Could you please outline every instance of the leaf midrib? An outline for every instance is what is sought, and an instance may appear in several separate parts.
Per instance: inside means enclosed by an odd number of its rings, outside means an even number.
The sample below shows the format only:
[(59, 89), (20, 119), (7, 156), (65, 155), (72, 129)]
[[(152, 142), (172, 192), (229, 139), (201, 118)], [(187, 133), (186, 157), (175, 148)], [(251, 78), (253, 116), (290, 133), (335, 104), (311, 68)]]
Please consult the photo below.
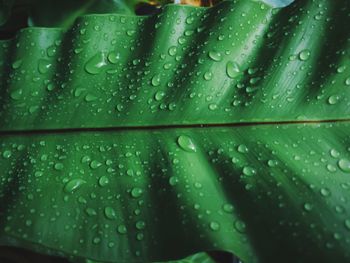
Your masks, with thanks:
[(350, 118), (346, 119), (337, 119), (315, 120), (275, 121), (267, 122), (269, 121), (261, 122), (220, 123), (196, 124), (185, 124), (163, 125), (137, 126), (127, 126), (105, 127), (87, 127), (73, 128), (51, 129), (39, 129), (17, 130), (4, 130), (0, 131), (0, 136), (14, 135), (37, 134), (44, 134), (67, 133), (96, 132), (126, 131), (158, 130), (173, 129), (190, 129), (213, 128), (236, 127), (275, 125), (281, 126), (279, 125), (307, 124), (335, 123), (350, 122)]

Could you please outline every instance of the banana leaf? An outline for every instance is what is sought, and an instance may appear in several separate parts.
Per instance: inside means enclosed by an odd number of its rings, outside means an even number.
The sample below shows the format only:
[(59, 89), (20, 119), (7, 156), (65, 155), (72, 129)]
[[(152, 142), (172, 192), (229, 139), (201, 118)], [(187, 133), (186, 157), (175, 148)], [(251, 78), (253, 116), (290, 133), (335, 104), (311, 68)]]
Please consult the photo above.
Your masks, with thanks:
[(120, 14), (90, 14), (78, 17), (69, 29), (59, 28), (33, 27), (22, 29), (13, 39), (0, 42), (0, 77), (1, 81), (0, 140), (0, 245), (21, 247), (46, 254), (66, 257), (73, 261), (86, 259), (105, 262), (140, 262), (176, 260), (201, 251), (226, 251), (236, 255), (244, 262), (349, 262), (350, 222), (349, 200), (350, 182), (350, 91), (350, 33), (343, 29), (350, 21), (350, 2), (346, 0), (330, 1), (300, 0), (288, 5), (289, 1), (263, 1), (241, 0), (223, 2), (211, 8), (168, 5), (154, 16), (139, 16)]

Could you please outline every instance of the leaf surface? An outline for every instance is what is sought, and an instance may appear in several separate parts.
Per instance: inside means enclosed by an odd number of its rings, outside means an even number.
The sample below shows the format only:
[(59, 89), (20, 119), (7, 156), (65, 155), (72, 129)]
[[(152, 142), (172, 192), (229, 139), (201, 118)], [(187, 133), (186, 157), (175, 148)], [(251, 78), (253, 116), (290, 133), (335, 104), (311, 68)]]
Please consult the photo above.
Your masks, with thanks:
[(0, 42), (1, 116), (0, 166), (3, 171), (0, 186), (2, 232), (0, 236), (2, 244), (20, 246), (45, 253), (110, 262), (139, 262), (175, 260), (200, 251), (222, 250), (234, 253), (245, 262), (282, 262), (290, 260), (305, 262), (349, 262), (350, 218), (348, 208), (350, 183), (349, 106), (350, 92), (349, 33), (340, 25), (349, 22), (349, 1), (312, 1), (302, 0), (280, 9), (273, 8), (288, 2), (234, 1), (224, 2), (212, 8), (168, 5), (158, 15), (141, 17), (117, 14), (84, 15), (78, 18), (70, 30), (32, 27), (19, 32), (15, 39)]

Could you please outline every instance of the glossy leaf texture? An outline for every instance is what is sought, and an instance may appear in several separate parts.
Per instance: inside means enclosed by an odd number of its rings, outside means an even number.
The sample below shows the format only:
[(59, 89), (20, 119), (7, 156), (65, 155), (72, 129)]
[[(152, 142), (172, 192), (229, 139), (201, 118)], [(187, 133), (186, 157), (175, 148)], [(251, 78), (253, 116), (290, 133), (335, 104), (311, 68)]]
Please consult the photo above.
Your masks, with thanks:
[(1, 42), (0, 57), (1, 100), (0, 123), (1, 136), (0, 161), (1, 173), (0, 196), (1, 243), (30, 249), (44, 253), (109, 262), (141, 262), (175, 260), (197, 252), (219, 250), (232, 252), (245, 262), (348, 262), (350, 235), (349, 192), (350, 154), (349, 120), (350, 78), (349, 33), (343, 27), (349, 20), (350, 1), (302, 0), (283, 8), (277, 9), (260, 1), (242, 1), (222, 2), (213, 8), (167, 5), (158, 15), (143, 17), (109, 14), (81, 16), (68, 31), (57, 28), (30, 28), (20, 31), (15, 39)]
[(187, 6), (167, 5), (159, 16), (143, 17), (116, 15), (90, 15), (81, 17), (72, 29), (64, 34), (61, 29), (32, 28), (22, 30), (14, 40), (2, 42), (2, 65), (1, 76), (3, 80), (1, 97), (2, 107), (0, 129), (13, 130), (60, 128), (146, 126), (153, 125), (226, 123), (268, 121), (338, 119), (349, 118), (349, 75), (348, 34), (339, 26), (349, 20), (348, 12), (350, 4), (346, 1), (300, 1), (284, 9), (275, 9), (256, 1), (222, 2), (213, 8), (198, 8)]

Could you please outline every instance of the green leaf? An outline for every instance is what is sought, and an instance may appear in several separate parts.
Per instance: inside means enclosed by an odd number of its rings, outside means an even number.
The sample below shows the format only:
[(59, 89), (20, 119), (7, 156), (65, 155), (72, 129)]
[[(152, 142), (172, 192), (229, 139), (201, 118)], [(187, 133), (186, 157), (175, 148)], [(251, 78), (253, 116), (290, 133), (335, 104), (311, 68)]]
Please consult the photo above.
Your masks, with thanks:
[(245, 262), (349, 262), (350, 218), (349, 206), (350, 174), (350, 91), (349, 33), (342, 27), (349, 22), (350, 1), (298, 1), (284, 8), (274, 8), (276, 1), (270, 5), (262, 2), (241, 0), (222, 3), (212, 8), (171, 5), (164, 7), (159, 15), (144, 17), (116, 14), (85, 15), (78, 18), (70, 30), (55, 28), (30, 28), (20, 31), (14, 39), (1, 42), (0, 57), (1, 100), (0, 196), (1, 244), (23, 247), (46, 254), (108, 262), (140, 262), (176, 260), (201, 251), (229, 251)]

